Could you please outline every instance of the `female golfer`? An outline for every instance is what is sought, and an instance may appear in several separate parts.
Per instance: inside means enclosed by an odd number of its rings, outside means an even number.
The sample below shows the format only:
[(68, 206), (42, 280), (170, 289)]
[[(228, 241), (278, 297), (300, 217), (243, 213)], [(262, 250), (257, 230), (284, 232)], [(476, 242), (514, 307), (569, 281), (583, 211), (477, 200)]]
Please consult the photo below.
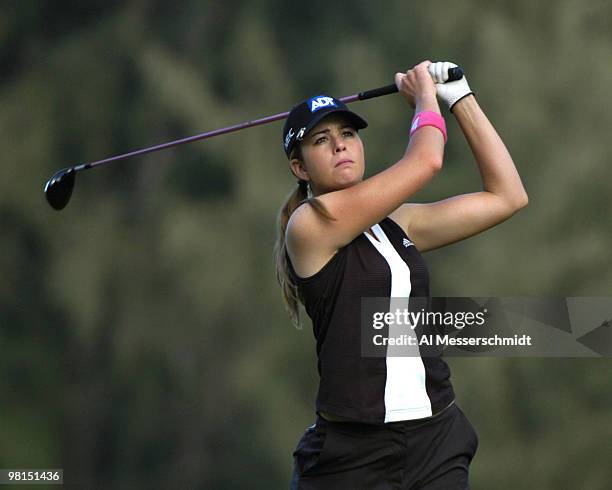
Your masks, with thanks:
[[(380, 173), (364, 180), (364, 146), (357, 132), (368, 124), (336, 98), (320, 95), (294, 106), (283, 129), (283, 145), (298, 185), (280, 211), (278, 240), (275, 250), (277, 273), (292, 321), (299, 325), (298, 301), (302, 302), (312, 322), (316, 340), (320, 381), (316, 404), (316, 423), (305, 431), (295, 450), (292, 489), (441, 489), (468, 489), (468, 469), (479, 442), (473, 427), (455, 402), (448, 367), (440, 357), (406, 356), (367, 357), (362, 355), (361, 298), (429, 297), (428, 271), (420, 253), (465, 239), (504, 221), (527, 204), (527, 196), (513, 162), (505, 146), (475, 100), (465, 78), (446, 84), (448, 69), (455, 64), (424, 61), (405, 73), (395, 74), (395, 85), (415, 110), (408, 147), (401, 159)], [(447, 131), (436, 98), (447, 105), (456, 118), (470, 147), (481, 175), (483, 190), (428, 204), (405, 204), (441, 170)]]

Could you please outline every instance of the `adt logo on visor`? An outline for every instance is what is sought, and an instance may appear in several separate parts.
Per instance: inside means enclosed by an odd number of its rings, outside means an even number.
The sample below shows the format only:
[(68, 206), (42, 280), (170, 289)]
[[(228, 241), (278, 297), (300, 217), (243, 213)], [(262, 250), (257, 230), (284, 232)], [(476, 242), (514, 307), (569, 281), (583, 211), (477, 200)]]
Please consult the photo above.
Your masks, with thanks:
[(322, 108), (332, 106), (337, 108), (337, 105), (334, 101), (332, 97), (324, 96), (317, 96), (309, 99), (308, 104), (311, 112), (313, 113)]

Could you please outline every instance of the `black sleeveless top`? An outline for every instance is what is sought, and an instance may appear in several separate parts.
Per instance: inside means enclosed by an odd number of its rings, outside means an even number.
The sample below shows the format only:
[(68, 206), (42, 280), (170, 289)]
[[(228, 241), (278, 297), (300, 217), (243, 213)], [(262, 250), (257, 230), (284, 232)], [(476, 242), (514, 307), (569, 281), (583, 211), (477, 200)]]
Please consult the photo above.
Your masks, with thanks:
[(423, 258), (399, 225), (390, 218), (386, 218), (372, 228), (379, 241), (363, 233), (338, 251), (321, 270), (307, 278), (297, 277), (288, 255), (289, 272), (298, 289), (307, 313), (312, 321), (318, 359), (319, 387), (316, 403), (317, 412), (322, 411), (363, 422), (376, 424), (429, 417), (440, 411), (455, 399), (448, 366), (440, 357), (421, 357), (418, 352), (412, 356), (365, 357), (361, 354), (362, 331), (361, 318), (362, 298), (421, 297), (429, 297), (429, 274)]

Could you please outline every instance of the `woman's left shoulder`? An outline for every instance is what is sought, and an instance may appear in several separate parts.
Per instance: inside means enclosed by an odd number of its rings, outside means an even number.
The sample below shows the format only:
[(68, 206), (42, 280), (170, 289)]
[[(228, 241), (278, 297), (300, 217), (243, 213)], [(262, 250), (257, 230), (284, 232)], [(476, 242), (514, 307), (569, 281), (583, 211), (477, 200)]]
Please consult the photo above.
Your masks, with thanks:
[(409, 235), (411, 217), (414, 213), (415, 209), (419, 204), (408, 203), (404, 203), (386, 217), (393, 222), (401, 228), (406, 235)]

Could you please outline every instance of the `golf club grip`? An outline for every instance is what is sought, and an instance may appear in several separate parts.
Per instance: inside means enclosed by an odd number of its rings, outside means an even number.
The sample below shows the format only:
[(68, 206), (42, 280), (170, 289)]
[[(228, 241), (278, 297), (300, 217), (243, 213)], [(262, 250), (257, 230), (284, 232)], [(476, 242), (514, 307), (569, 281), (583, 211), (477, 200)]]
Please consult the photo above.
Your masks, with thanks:
[[(398, 92), (397, 85), (396, 87), (395, 83), (389, 85), (370, 90), (365, 91), (358, 94), (358, 100), (366, 100), (372, 98), (386, 95)], [(463, 69), (459, 66), (453, 67), (448, 70), (448, 74), (449, 76), (447, 82), (455, 81), (460, 79), (464, 76)]]

